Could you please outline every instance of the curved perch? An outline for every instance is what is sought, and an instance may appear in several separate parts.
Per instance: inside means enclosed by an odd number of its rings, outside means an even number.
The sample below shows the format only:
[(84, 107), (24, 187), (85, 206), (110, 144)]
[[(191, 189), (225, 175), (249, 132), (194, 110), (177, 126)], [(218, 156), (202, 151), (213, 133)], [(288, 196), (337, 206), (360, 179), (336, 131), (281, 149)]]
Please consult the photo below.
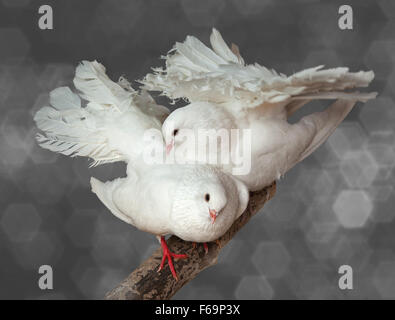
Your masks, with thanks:
[(157, 270), (160, 264), (162, 255), (160, 247), (146, 260), (124, 280), (115, 288), (106, 294), (105, 298), (113, 300), (169, 299), (188, 282), (206, 268), (215, 265), (220, 251), (251, 218), (254, 215), (262, 208), (265, 203), (274, 196), (276, 189), (276, 183), (274, 183), (260, 191), (250, 193), (250, 200), (246, 210), (224, 235), (215, 242), (208, 244), (209, 248), (208, 254), (205, 254), (203, 248), (193, 249), (192, 243), (183, 241), (177, 237), (173, 236), (167, 242), (172, 251), (176, 253), (186, 253), (189, 259), (176, 260), (175, 265), (179, 279), (177, 282), (173, 277), (168, 267), (158, 273)]

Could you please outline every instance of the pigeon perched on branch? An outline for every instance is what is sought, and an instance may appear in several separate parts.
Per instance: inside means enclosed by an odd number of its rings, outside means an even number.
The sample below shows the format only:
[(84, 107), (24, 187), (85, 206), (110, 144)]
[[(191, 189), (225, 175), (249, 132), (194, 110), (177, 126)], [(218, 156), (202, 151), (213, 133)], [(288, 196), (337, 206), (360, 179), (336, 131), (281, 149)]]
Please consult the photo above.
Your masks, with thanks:
[[(144, 89), (161, 92), (172, 100), (182, 98), (190, 102), (187, 106), (177, 109), (165, 120), (162, 130), (166, 143), (166, 151), (192, 163), (202, 162), (201, 158), (197, 159), (199, 142), (192, 139), (185, 139), (186, 132), (193, 131), (195, 139), (199, 139), (199, 130), (210, 130), (208, 136), (213, 140), (221, 138), (216, 150), (207, 152), (206, 161), (213, 155), (217, 166), (225, 172), (236, 175), (253, 191), (261, 189), (280, 177), (297, 163), (308, 156), (326, 140), (352, 109), (357, 101), (365, 101), (375, 98), (376, 93), (365, 93), (348, 91), (357, 87), (367, 87), (374, 77), (373, 71), (352, 73), (346, 68), (323, 69), (322, 65), (298, 72), (288, 77), (258, 64), (246, 65), (236, 44), (229, 48), (218, 31), (213, 29), (210, 39), (212, 50), (194, 36), (188, 36), (184, 42), (176, 44), (166, 57), (166, 68), (154, 68), (154, 73), (146, 75), (141, 81)], [(290, 124), (287, 120), (290, 116), (307, 103), (318, 99), (333, 99), (338, 100), (325, 110), (308, 115), (295, 124)], [(250, 170), (235, 174), (238, 165), (235, 160), (246, 140), (247, 132), (250, 158)], [(235, 141), (227, 141), (218, 133), (225, 130), (230, 134), (230, 130), (238, 130), (240, 137)]]
[[(41, 147), (69, 156), (83, 156), (93, 159), (93, 166), (122, 160), (127, 163), (127, 177), (103, 183), (91, 177), (92, 190), (109, 210), (117, 217), (141, 230), (151, 233), (159, 237), (163, 252), (161, 271), (167, 258), (173, 277), (178, 278), (171, 258), (186, 258), (186, 255), (172, 253), (167, 246), (165, 236), (169, 234), (176, 235), (184, 240), (203, 243), (215, 240), (224, 234), (245, 209), (248, 203), (249, 195), (248, 190), (244, 184), (233, 177), (209, 165), (187, 165), (147, 163), (144, 153), (149, 144), (144, 138), (147, 130), (158, 130), (161, 139), (152, 142), (160, 150), (164, 150), (163, 138), (160, 131), (163, 121), (168, 114), (168, 109), (155, 103), (147, 92), (138, 92), (132, 89), (129, 83), (123, 78), (117, 83), (110, 80), (106, 74), (104, 66), (97, 62), (84, 61), (77, 67), (74, 83), (80, 94), (75, 94), (67, 87), (57, 88), (50, 93), (50, 106), (42, 107), (34, 117), (38, 128), (45, 134), (38, 134), (37, 139)], [(85, 107), (80, 97), (88, 102)]]

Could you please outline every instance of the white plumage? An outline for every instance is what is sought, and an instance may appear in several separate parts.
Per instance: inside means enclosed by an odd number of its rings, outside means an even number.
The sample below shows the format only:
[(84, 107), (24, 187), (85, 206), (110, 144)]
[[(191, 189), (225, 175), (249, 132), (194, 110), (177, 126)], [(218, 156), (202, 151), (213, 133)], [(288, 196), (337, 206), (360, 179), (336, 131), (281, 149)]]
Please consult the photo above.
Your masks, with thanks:
[[(169, 114), (167, 108), (157, 105), (147, 92), (138, 92), (132, 89), (129, 83), (123, 78), (117, 83), (110, 80), (105, 73), (105, 68), (97, 62), (84, 61), (77, 67), (74, 83), (80, 94), (76, 94), (66, 87), (56, 89), (50, 93), (50, 107), (44, 107), (37, 112), (34, 118), (38, 127), (44, 133), (37, 136), (38, 143), (44, 148), (70, 156), (84, 156), (94, 159), (94, 166), (106, 162), (123, 161), (127, 162), (127, 177), (104, 183), (94, 178), (91, 179), (92, 190), (113, 214), (124, 221), (144, 231), (160, 236), (164, 254), (163, 259), (168, 259), (174, 278), (176, 274), (171, 259), (174, 255), (168, 249), (163, 237), (168, 234), (173, 234), (187, 241), (204, 242), (215, 240), (225, 233), (238, 216), (245, 210), (249, 197), (248, 190), (244, 184), (231, 176), (207, 165), (184, 165), (148, 164), (143, 157), (147, 142), (143, 139), (145, 131), (156, 128), (160, 134), (163, 119)], [(163, 139), (154, 142), (160, 150), (164, 150)], [(82, 102), (80, 96), (88, 102), (85, 107)]]
[[(248, 174), (237, 175), (252, 190), (258, 190), (280, 177), (293, 166), (310, 154), (325, 141), (351, 110), (357, 101), (366, 101), (375, 97), (376, 93), (349, 92), (349, 90), (358, 87), (367, 87), (374, 76), (373, 71), (352, 73), (346, 68), (337, 68), (324, 70), (322, 66), (303, 70), (288, 77), (266, 68), (258, 64), (246, 65), (236, 46), (228, 47), (217, 30), (213, 29), (210, 39), (212, 50), (194, 37), (188, 36), (183, 43), (177, 43), (166, 57), (166, 69), (155, 68), (153, 74), (149, 74), (141, 81), (145, 90), (160, 91), (171, 99), (184, 98), (191, 103), (185, 107), (175, 110), (165, 121), (162, 130), (169, 150), (174, 146), (173, 151), (183, 145), (183, 152), (178, 153), (179, 159), (187, 159), (192, 162), (196, 161), (196, 141), (183, 140), (183, 132), (187, 129), (193, 130), (198, 139), (198, 130), (205, 129), (227, 130), (236, 129), (246, 129), (251, 130), (251, 169)], [(339, 99), (324, 111), (303, 117), (298, 123), (291, 125), (286, 119), (304, 105), (314, 99)], [(218, 167), (225, 172), (230, 173), (234, 172), (236, 163), (223, 163), (218, 153)], [(241, 138), (232, 148), (230, 159), (234, 158), (233, 153), (240, 149)], [(190, 147), (184, 145), (193, 142)], [(218, 147), (218, 152), (224, 151)]]
[(74, 83), (76, 87), (80, 92), (80, 96), (89, 102), (84, 107), (79, 96), (66, 87), (57, 88), (50, 93), (50, 102), (53, 107), (44, 107), (37, 112), (34, 118), (38, 126), (46, 135), (39, 134), (36, 138), (43, 148), (70, 156), (82, 156), (89, 157), (94, 160), (93, 165), (111, 162), (132, 160), (139, 156), (145, 146), (141, 138), (146, 130), (152, 128), (160, 128), (163, 120), (169, 113), (168, 109), (155, 103), (147, 92), (138, 93), (131, 88), (123, 78), (118, 84), (110, 80), (105, 73), (105, 68), (100, 63), (83, 61), (77, 68)]
[(281, 102), (288, 103), (290, 98), (328, 98), (337, 99), (336, 93), (343, 98), (365, 101), (372, 98), (375, 94), (362, 94), (358, 93), (346, 94), (342, 91), (353, 88), (368, 86), (374, 75), (372, 71), (364, 72), (350, 73), (346, 67), (322, 70), (323, 66), (319, 66), (298, 72), (289, 77), (258, 64), (246, 65), (237, 48), (234, 44), (233, 51), (228, 47), (217, 30), (213, 29), (210, 39), (212, 49), (208, 48), (199, 39), (189, 35), (183, 43), (176, 43), (174, 47), (166, 57), (166, 69), (154, 68), (154, 73), (148, 75), (141, 81), (147, 90), (160, 91), (172, 99), (185, 98), (190, 102), (203, 101), (208, 101), (216, 103), (231, 102), (234, 109), (236, 100), (241, 108), (253, 108), (264, 103), (277, 103)]
[[(248, 203), (248, 190), (243, 184), (234, 178), (210, 166), (178, 165), (163, 165), (147, 166), (141, 165), (138, 170), (128, 171), (128, 176), (104, 183), (94, 178), (91, 179), (92, 190), (113, 214), (122, 220), (135, 226), (139, 229), (153, 234), (163, 236), (169, 234), (174, 234), (186, 241), (201, 242), (214, 241), (224, 234), (245, 209)], [(210, 214), (210, 210), (217, 212), (217, 216), (213, 224)], [(205, 200), (205, 194), (210, 194), (210, 201)]]
[[(38, 142), (43, 148), (69, 156), (83, 156), (93, 159), (92, 165), (120, 161), (127, 162), (127, 177), (103, 183), (95, 178), (91, 179), (92, 190), (114, 215), (144, 231), (160, 236), (163, 251), (162, 268), (166, 258), (175, 279), (176, 275), (171, 257), (186, 257), (174, 254), (167, 247), (164, 236), (172, 233), (187, 241), (202, 242), (212, 241), (222, 236), (246, 208), (249, 197), (248, 189), (257, 190), (269, 184), (311, 153), (324, 142), (351, 110), (357, 101), (366, 101), (375, 97), (375, 93), (349, 92), (352, 88), (368, 86), (374, 76), (372, 71), (352, 73), (346, 67), (324, 70), (321, 66), (304, 70), (288, 77), (257, 64), (247, 65), (234, 44), (230, 49), (215, 28), (210, 38), (212, 50), (194, 37), (188, 36), (183, 43), (177, 43), (167, 56), (165, 69), (157, 68), (142, 80), (144, 90), (136, 91), (124, 77), (115, 82), (108, 78), (101, 63), (84, 61), (77, 67), (74, 82), (78, 95), (66, 87), (57, 88), (50, 93), (50, 105), (39, 110), (34, 117), (38, 127), (43, 133), (37, 135)], [(215, 167), (204, 163), (196, 164), (195, 153), (188, 148), (176, 155), (177, 160), (193, 162), (185, 165), (147, 163), (144, 156), (148, 146), (162, 152), (186, 144), (181, 138), (183, 131), (189, 129), (196, 133), (201, 129), (242, 130), (248, 129), (251, 134), (251, 170), (235, 178), (232, 174), (237, 164), (219, 162)], [(324, 111), (305, 116), (297, 124), (289, 124), (286, 119), (304, 105), (314, 99), (336, 99), (334, 103)], [(163, 106), (157, 105), (146, 90), (160, 91), (172, 99), (185, 98), (190, 104), (171, 113)], [(157, 130), (161, 139), (148, 142), (143, 138), (148, 130)], [(232, 146), (230, 160), (242, 148), (239, 140)]]

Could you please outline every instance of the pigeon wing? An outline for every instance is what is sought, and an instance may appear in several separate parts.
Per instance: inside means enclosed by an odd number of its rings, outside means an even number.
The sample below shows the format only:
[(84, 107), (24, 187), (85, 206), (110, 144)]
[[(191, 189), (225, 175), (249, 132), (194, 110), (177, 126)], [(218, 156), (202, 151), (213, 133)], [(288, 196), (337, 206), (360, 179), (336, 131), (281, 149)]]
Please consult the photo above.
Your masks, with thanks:
[[(160, 91), (171, 99), (185, 98), (190, 102), (199, 101), (207, 101), (217, 103), (225, 103), (224, 106), (242, 106), (246, 108), (253, 108), (258, 106), (275, 104), (284, 109), (293, 100), (332, 99), (355, 100), (366, 101), (375, 97), (376, 93), (343, 92), (346, 90), (358, 87), (367, 87), (374, 76), (373, 71), (352, 73), (346, 68), (323, 69), (323, 66), (307, 69), (296, 73), (288, 77), (267, 68), (257, 63), (248, 65), (243, 60), (236, 45), (229, 48), (218, 31), (213, 29), (210, 39), (212, 49), (193, 36), (187, 36), (186, 40), (181, 43), (177, 42), (166, 58), (166, 68), (155, 68), (153, 73), (147, 75), (141, 82), (146, 90)], [(292, 111), (286, 110), (290, 114), (298, 109), (293, 107)]]

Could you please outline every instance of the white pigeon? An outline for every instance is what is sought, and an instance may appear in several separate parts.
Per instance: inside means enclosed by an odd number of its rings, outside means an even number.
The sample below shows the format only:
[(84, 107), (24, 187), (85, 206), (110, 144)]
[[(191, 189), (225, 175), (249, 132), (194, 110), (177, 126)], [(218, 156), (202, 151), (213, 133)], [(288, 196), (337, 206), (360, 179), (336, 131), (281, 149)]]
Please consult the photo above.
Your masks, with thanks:
[[(50, 93), (50, 107), (44, 107), (37, 112), (34, 118), (38, 127), (44, 134), (38, 134), (37, 139), (41, 147), (73, 157), (78, 156), (93, 158), (93, 165), (124, 160), (127, 164), (127, 177), (103, 183), (91, 177), (92, 190), (110, 211), (120, 219), (140, 229), (160, 237), (163, 253), (160, 271), (167, 260), (173, 276), (178, 279), (171, 258), (184, 258), (187, 256), (172, 253), (167, 246), (164, 235), (173, 234), (186, 241), (207, 242), (215, 240), (222, 236), (246, 208), (249, 198), (249, 191), (243, 183), (211, 166), (200, 165), (151, 164), (146, 162), (143, 156), (147, 143), (143, 138), (146, 130), (155, 129), (160, 133), (159, 147), (164, 151), (164, 145), (160, 130), (164, 119), (168, 113), (167, 108), (155, 104), (154, 100), (145, 92), (139, 93), (133, 90), (128, 82), (123, 78), (117, 83), (110, 80), (106, 75), (104, 66), (96, 62), (83, 61), (77, 68), (74, 80), (75, 87), (80, 91), (80, 96), (74, 93), (67, 87), (57, 88)], [(86, 107), (82, 103), (80, 97), (88, 101)]]
[[(171, 113), (164, 123), (162, 130), (167, 145), (166, 150), (178, 158), (194, 162), (208, 161), (214, 152), (214, 163), (225, 172), (237, 175), (252, 191), (261, 189), (280, 177), (297, 163), (309, 155), (325, 141), (352, 109), (357, 101), (366, 101), (375, 97), (376, 93), (345, 92), (356, 87), (366, 87), (374, 77), (373, 71), (352, 73), (346, 68), (322, 69), (323, 66), (303, 70), (288, 77), (266, 68), (256, 63), (252, 65), (245, 64), (236, 45), (228, 47), (217, 30), (213, 29), (210, 39), (212, 50), (193, 36), (188, 36), (182, 44), (177, 42), (166, 58), (166, 68), (154, 68), (154, 73), (148, 75), (141, 81), (144, 89), (161, 92), (172, 100), (180, 98), (186, 99), (190, 104)], [(314, 99), (339, 99), (324, 111), (305, 116), (295, 124), (290, 124), (286, 119), (304, 105)], [(215, 141), (220, 137), (217, 149), (206, 151), (206, 158), (197, 158), (199, 139), (201, 130), (208, 130), (208, 136)], [(235, 160), (245, 142), (250, 144), (251, 169), (237, 174), (235, 169), (240, 165)], [(238, 130), (239, 140), (222, 140), (221, 131), (225, 130), (230, 138), (232, 129)], [(194, 134), (195, 139), (184, 139), (191, 130)], [(229, 153), (222, 158), (221, 153)]]

